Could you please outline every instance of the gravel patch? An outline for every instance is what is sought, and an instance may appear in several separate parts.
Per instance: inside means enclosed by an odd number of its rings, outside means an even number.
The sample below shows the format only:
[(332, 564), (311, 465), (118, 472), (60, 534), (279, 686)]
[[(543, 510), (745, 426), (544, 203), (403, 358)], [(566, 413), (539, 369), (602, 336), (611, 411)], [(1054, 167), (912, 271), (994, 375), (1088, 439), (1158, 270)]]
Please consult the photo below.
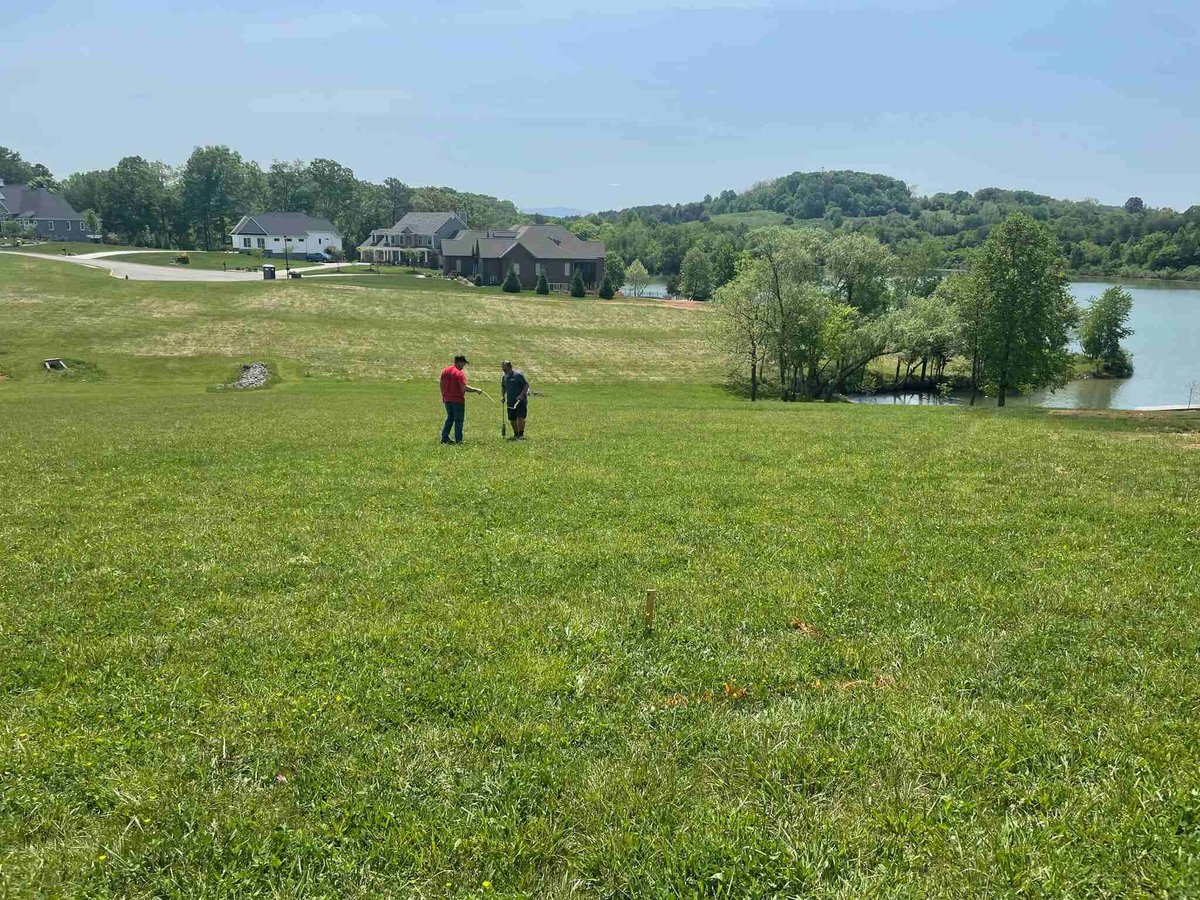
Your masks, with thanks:
[(270, 376), (269, 370), (266, 364), (261, 362), (242, 365), (242, 375), (237, 381), (227, 386), (232, 389), (242, 389), (257, 388), (265, 386)]

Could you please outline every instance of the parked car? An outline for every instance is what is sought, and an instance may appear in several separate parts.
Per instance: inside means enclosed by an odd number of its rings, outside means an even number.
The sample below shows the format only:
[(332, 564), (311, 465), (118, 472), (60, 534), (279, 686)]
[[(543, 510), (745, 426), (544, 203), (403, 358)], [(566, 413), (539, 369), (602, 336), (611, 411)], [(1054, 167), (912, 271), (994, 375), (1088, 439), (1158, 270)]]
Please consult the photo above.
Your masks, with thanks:
[(321, 263), (328, 262), (328, 258), (324, 253), (318, 252), (313, 253), (309, 253), (305, 256), (305, 260), (311, 262), (316, 262)]

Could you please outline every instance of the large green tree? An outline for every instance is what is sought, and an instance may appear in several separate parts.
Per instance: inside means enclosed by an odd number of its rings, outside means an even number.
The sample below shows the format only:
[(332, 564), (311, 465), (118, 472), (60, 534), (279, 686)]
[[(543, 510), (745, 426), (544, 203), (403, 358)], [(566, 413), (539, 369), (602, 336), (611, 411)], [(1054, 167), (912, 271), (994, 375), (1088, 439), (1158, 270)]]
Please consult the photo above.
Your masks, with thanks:
[(709, 300), (712, 296), (714, 287), (712, 269), (710, 262), (706, 254), (698, 247), (692, 247), (685, 256), (682, 263), (680, 275), (680, 288), (685, 297), (694, 300)]
[(108, 183), (112, 170), (94, 170), (70, 174), (60, 185), (60, 190), (64, 198), (77, 210), (93, 209), (104, 219), (107, 215), (109, 202), (112, 196), (110, 192)]
[(204, 146), (194, 150), (184, 167), (182, 177), (182, 210), (206, 249), (211, 250), (223, 246), (225, 237), (241, 215), (251, 211), (255, 204), (247, 174), (247, 167), (239, 154), (225, 146)]
[(829, 243), (825, 251), (826, 277), (842, 300), (848, 305), (868, 315), (878, 315), (888, 306), (892, 272), (896, 266), (892, 253), (875, 238), (864, 234), (853, 233), (836, 235)]
[(311, 197), (311, 188), (308, 165), (299, 160), (285, 161), (275, 160), (266, 172), (267, 196), (266, 205), (273, 211), (305, 212), (309, 209)]
[(308, 177), (310, 189), (309, 207), (307, 211), (312, 215), (328, 218), (343, 229), (355, 204), (355, 193), (358, 182), (351, 169), (333, 160), (320, 158), (313, 160), (308, 167)]
[(772, 318), (768, 298), (762, 292), (761, 285), (750, 270), (740, 274), (717, 290), (716, 297), (718, 313), (714, 320), (714, 337), (720, 348), (728, 354), (736, 369), (740, 369), (744, 365), (749, 374), (751, 402), (757, 400), (767, 357), (768, 342), (772, 332), (771, 326)]
[(990, 233), (974, 261), (973, 270), (983, 294), (983, 310), (976, 337), (980, 346), (982, 379), (996, 394), (999, 406), (1004, 406), (1009, 391), (1065, 384), (1073, 368), (1068, 347), (1071, 332), (1079, 316), (1067, 286), (1063, 262), (1054, 234), (1047, 226), (1022, 213), (1012, 213)]
[(146, 160), (138, 155), (121, 159), (103, 181), (105, 196), (99, 207), (106, 227), (117, 234), (127, 243), (164, 246), (168, 243), (163, 210), (167, 171), (163, 164)]
[(626, 280), (634, 297), (638, 298), (642, 297), (649, 283), (649, 274), (646, 267), (640, 259), (635, 259), (628, 267), (625, 274)]
[(1133, 302), (1132, 296), (1121, 286), (1112, 286), (1105, 290), (1081, 315), (1079, 337), (1084, 354), (1090, 359), (1098, 363), (1103, 374), (1124, 377), (1132, 374), (1132, 359), (1122, 345), (1122, 341), (1134, 333), (1128, 324)]
[(605, 273), (611, 280), (617, 290), (621, 289), (625, 283), (626, 271), (626, 265), (623, 257), (618, 251), (611, 249), (606, 249), (604, 268)]
[(19, 152), (0, 145), (0, 180), (7, 184), (26, 184), (32, 175), (31, 166), (24, 160)]

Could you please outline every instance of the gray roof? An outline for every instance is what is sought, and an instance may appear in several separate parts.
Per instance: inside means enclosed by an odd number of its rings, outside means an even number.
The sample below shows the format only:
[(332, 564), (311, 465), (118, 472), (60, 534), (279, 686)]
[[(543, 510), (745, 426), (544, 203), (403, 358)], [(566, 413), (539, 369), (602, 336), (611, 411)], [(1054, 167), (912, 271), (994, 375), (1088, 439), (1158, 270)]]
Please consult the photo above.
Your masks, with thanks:
[(38, 219), (63, 219), (82, 220), (83, 216), (72, 208), (64, 198), (43, 188), (32, 189), (24, 185), (6, 185), (0, 188), (0, 196), (9, 213), (16, 217)]
[(477, 246), (480, 257), (486, 259), (503, 257), (517, 245), (524, 246), (536, 259), (590, 260), (603, 258), (605, 251), (603, 243), (598, 241), (583, 241), (561, 225), (524, 225), (505, 230), (477, 231), (461, 231), (453, 238), (442, 241), (442, 252), (444, 256), (472, 256)]
[(327, 219), (315, 217), (296, 212), (266, 212), (244, 216), (232, 230), (231, 234), (267, 234), (288, 236), (306, 234), (310, 232), (321, 231), (339, 233), (337, 228)]
[(414, 234), (432, 235), (452, 218), (456, 218), (456, 214), (452, 212), (408, 212), (393, 227), (392, 231), (399, 231), (406, 228)]
[(443, 239), (442, 244), (442, 255), (447, 256), (473, 256), (477, 240), (487, 237), (487, 232), (469, 230), (465, 230), (457, 233), (453, 238)]
[(584, 241), (561, 225), (531, 225), (520, 227), (516, 242), (524, 246), (536, 259), (598, 259), (604, 257), (605, 251), (603, 243), (598, 241)]

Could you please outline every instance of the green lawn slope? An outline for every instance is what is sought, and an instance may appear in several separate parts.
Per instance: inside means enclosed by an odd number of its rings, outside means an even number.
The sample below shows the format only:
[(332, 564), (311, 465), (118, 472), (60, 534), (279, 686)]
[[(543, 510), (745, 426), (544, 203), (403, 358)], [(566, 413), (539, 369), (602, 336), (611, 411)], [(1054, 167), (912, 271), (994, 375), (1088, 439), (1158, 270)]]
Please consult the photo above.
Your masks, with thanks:
[[(0, 263), (0, 448), (0, 897), (303, 897), (1186, 896), (1200, 886), (1200, 692), (1197, 678), (1200, 416), (1060, 415), (1040, 412), (746, 402), (725, 392), (702, 344), (703, 314), (663, 307), (302, 283), (277, 285), (138, 285), (53, 263)], [(458, 346), (484, 363), (509, 354), (537, 376), (525, 444), (500, 441), (498, 405), (469, 398), (466, 446), (440, 447), (435, 369)], [(260, 355), (277, 362), (284, 380), (254, 393), (205, 390)], [(77, 378), (28, 371), (47, 347), (91, 365)], [(659, 607), (653, 631), (642, 631), (644, 590), (655, 587)]]

